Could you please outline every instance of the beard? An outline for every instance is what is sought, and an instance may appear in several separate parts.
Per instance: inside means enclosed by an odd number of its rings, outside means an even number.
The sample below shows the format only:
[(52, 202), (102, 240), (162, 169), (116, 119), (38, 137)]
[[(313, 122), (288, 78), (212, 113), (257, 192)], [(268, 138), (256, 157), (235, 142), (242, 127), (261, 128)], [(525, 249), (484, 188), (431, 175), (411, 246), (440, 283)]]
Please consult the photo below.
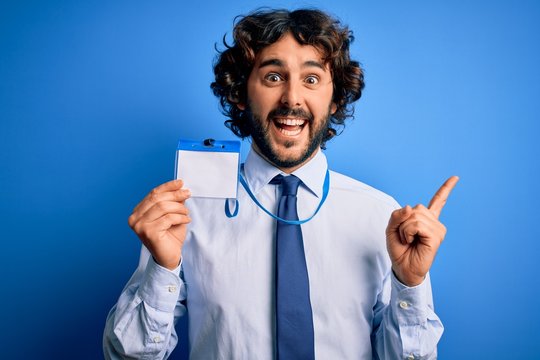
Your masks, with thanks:
[[(281, 107), (272, 110), (264, 120), (257, 114), (252, 112), (251, 106), (247, 106), (246, 111), (249, 122), (249, 129), (252, 139), (261, 153), (270, 163), (279, 168), (291, 168), (302, 164), (310, 158), (321, 145), (329, 127), (331, 115), (331, 109), (329, 105), (327, 116), (320, 120), (315, 120), (312, 114), (302, 109), (293, 109)], [(307, 120), (303, 126), (309, 125), (309, 131), (308, 142), (304, 149), (300, 151), (297, 155), (280, 155), (271, 140), (269, 133), (271, 125), (275, 116), (287, 117), (288, 116)], [(284, 143), (285, 148), (290, 148), (297, 145), (297, 141), (290, 140)]]

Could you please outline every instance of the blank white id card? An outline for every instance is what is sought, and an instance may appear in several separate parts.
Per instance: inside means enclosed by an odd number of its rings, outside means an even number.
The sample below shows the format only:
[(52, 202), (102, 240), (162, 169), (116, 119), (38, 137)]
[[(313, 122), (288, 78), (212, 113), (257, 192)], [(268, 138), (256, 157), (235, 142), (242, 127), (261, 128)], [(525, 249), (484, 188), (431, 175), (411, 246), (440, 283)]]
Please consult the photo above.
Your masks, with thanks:
[(240, 141), (223, 141), (208, 139), (202, 141), (186, 140), (180, 139), (178, 145), (176, 155), (175, 179), (182, 179), (184, 183), (184, 187), (190, 190), (193, 197), (216, 198), (232, 199), (237, 197), (238, 175), (240, 156)]

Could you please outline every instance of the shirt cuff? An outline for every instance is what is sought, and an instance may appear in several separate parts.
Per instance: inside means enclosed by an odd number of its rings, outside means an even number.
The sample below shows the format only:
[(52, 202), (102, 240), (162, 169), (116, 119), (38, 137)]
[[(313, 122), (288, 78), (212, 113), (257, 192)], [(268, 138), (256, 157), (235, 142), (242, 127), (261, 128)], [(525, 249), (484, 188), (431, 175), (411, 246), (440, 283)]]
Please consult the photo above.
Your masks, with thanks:
[(422, 283), (413, 287), (408, 287), (400, 282), (392, 272), (392, 287), (391, 304), (393, 312), (396, 316), (399, 324), (406, 325), (421, 325), (427, 323), (428, 308), (429, 304), (428, 297), (430, 289), (429, 276), (428, 274)]
[(181, 264), (173, 270), (170, 270), (161, 266), (154, 261), (153, 257), (150, 257), (140, 286), (138, 290), (139, 295), (143, 302), (158, 310), (166, 312), (173, 312), (179, 297), (180, 290), (183, 283), (179, 277)]

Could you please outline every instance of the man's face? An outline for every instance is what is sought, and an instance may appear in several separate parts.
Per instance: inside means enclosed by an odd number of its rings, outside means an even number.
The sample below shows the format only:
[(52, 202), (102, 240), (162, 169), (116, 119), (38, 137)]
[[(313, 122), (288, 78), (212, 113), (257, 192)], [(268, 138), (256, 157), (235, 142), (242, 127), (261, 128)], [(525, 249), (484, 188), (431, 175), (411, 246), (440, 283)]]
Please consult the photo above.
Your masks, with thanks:
[(297, 169), (313, 156), (319, 147), (325, 134), (330, 117), (336, 110), (336, 105), (332, 102), (333, 88), (332, 77), (328, 65), (323, 62), (320, 52), (313, 46), (299, 44), (291, 34), (287, 33), (276, 42), (264, 48), (257, 54), (255, 63), (247, 83), (248, 104), (241, 104), (238, 108), (249, 111), (251, 123), (251, 133), (255, 150), (273, 164), (289, 173)]

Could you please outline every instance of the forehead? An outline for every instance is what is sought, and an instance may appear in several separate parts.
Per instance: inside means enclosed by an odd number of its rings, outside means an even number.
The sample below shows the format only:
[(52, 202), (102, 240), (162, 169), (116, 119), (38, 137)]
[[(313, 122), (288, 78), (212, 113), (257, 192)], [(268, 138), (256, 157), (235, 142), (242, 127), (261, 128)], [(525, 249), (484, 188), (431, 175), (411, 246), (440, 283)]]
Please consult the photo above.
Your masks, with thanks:
[(321, 51), (314, 46), (310, 45), (302, 45), (296, 40), (292, 34), (286, 32), (282, 37), (272, 44), (265, 47), (258, 52), (255, 59), (255, 66), (265, 63), (272, 60), (279, 60), (274, 64), (293, 67), (297, 65), (310, 64), (318, 64), (324, 70), (328, 70), (328, 64), (324, 63), (323, 55)]

